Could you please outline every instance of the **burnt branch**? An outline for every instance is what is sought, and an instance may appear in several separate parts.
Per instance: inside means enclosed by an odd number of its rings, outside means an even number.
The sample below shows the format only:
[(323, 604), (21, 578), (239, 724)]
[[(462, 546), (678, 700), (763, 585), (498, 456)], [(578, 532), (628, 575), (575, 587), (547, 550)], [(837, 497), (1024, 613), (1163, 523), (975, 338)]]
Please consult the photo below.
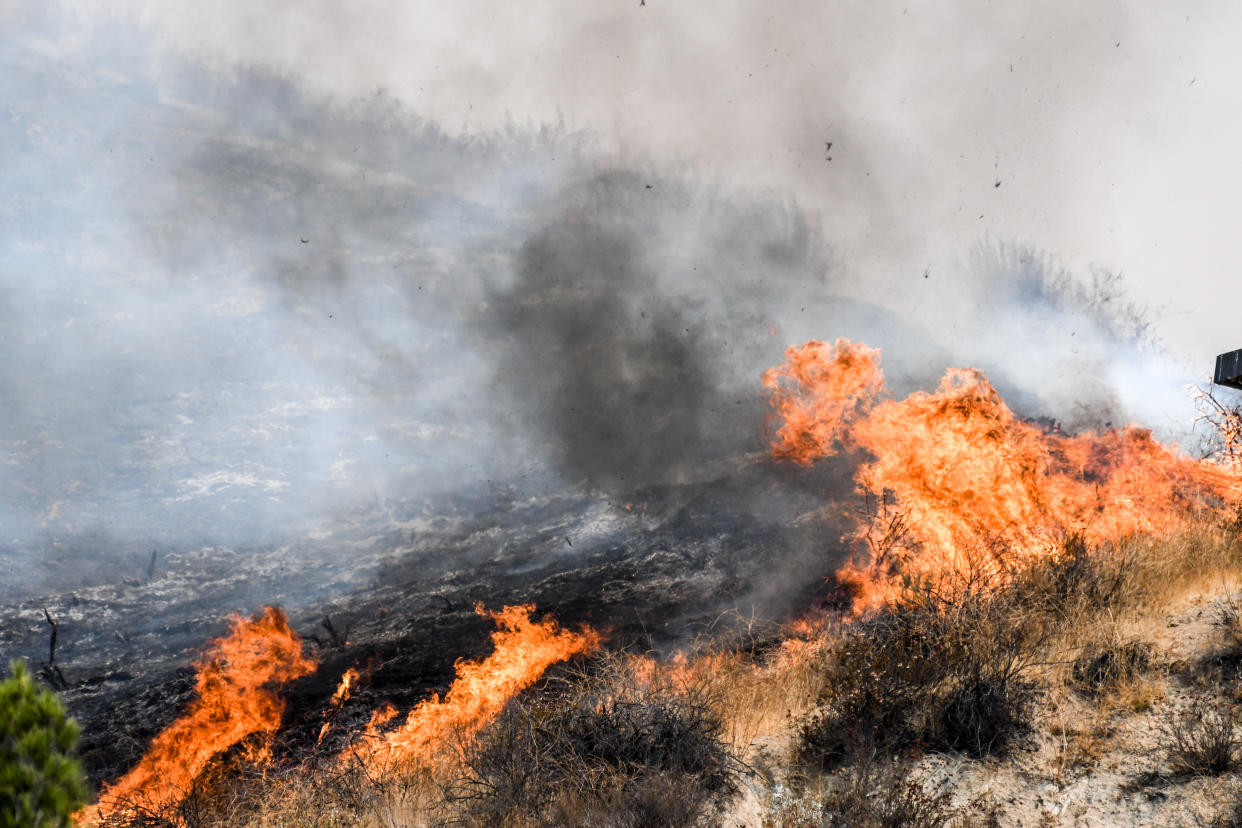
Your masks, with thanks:
[(320, 623), (327, 633), (326, 640), (318, 635), (313, 633), (306, 636), (308, 640), (312, 641), (321, 649), (333, 649), (342, 650), (346, 648), (348, 641), (348, 635), (352, 625), (347, 623), (343, 630), (338, 630), (331, 620), (330, 616), (326, 615)]
[(55, 665), (55, 654), (58, 638), (58, 624), (52, 617), (46, 607), (42, 609), (45, 617), (51, 628), (49, 647), (49, 657), (41, 673), (55, 689), (62, 690), (68, 689), (68, 684), (58, 666)]

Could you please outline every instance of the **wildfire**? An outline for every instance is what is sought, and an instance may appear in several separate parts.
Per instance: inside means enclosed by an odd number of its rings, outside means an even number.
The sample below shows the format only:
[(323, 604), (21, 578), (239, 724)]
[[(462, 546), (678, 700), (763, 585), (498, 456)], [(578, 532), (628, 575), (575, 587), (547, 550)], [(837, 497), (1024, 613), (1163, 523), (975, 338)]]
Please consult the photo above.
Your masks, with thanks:
[(859, 467), (855, 480), (874, 508), (850, 539), (860, 554), (837, 574), (855, 590), (855, 610), (862, 612), (895, 600), (911, 580), (933, 586), (957, 575), (999, 579), (1038, 556), (1054, 554), (1066, 534), (1078, 533), (1094, 545), (1141, 533), (1164, 532), (1180, 528), (1197, 508), (1216, 509), (1238, 494), (1239, 477), (1220, 465), (1184, 457), (1157, 442), (1147, 429), (1136, 427), (1070, 436), (1046, 432), (1017, 418), (986, 378), (976, 370), (949, 370), (934, 393), (918, 392), (903, 400), (879, 399), (883, 384), (878, 351), (840, 339), (832, 346), (816, 341), (788, 349), (785, 362), (762, 377), (781, 425), (774, 435), (771, 455), (807, 465), (842, 448), (866, 451), (875, 459)]
[[(352, 685), (359, 677), (358, 671), (351, 666), (344, 673), (329, 703), (329, 714), (336, 714), (350, 697)], [(331, 727), (331, 721), (325, 721), (320, 729), (317, 740), (317, 745), (322, 743)]]
[(351, 667), (346, 670), (339, 684), (330, 701), (330, 705), (332, 709), (339, 709), (349, 699), (353, 682), (359, 678), (359, 674), (357, 670)]
[(475, 611), (493, 619), (500, 628), (491, 634), (495, 650), (483, 661), (459, 661), (456, 666), (457, 676), (443, 699), (435, 696), (418, 704), (408, 715), (403, 725), (391, 732), (378, 734), (378, 725), (396, 715), (390, 706), (373, 718), (366, 737), (345, 753), (345, 761), (359, 761), (368, 771), (381, 773), (399, 765), (424, 764), (434, 761), (439, 748), (455, 737), (470, 738), (498, 714), (512, 697), (539, 679), (547, 668), (557, 662), (598, 649), (601, 637), (587, 626), (577, 633), (560, 629), (554, 620), (532, 621), (533, 605), (509, 606), (498, 612), (486, 611), (480, 603)]
[[(278, 728), (285, 704), (271, 688), (315, 671), (316, 662), (303, 656), (300, 638), (291, 630), (281, 609), (268, 606), (260, 616), (249, 620), (235, 616), (230, 634), (211, 644), (197, 666), (195, 697), (183, 715), (157, 736), (138, 765), (115, 784), (105, 786), (98, 803), (77, 814), (79, 824), (91, 824), (115, 815), (163, 814), (181, 802), (214, 756), (256, 734), (271, 734)], [(247, 754), (253, 759), (263, 761), (271, 756), (265, 744)]]

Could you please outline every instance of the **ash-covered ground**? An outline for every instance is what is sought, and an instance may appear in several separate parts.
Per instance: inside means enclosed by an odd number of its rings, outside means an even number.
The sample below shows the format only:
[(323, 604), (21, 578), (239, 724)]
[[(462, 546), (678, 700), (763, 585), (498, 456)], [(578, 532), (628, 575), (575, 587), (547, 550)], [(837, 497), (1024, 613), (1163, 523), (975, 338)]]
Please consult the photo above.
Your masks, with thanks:
[(42, 613), (45, 607), (59, 626), (55, 663), (68, 684), (61, 696), (83, 727), (82, 754), (93, 782), (115, 778), (137, 760), (152, 736), (173, 719), (191, 696), (194, 659), (207, 639), (225, 632), (229, 612), (249, 613), (266, 603), (286, 606), (296, 629), (322, 661), (318, 672), (290, 687), (285, 732), (291, 750), (312, 744), (328, 700), (345, 668), (359, 666), (367, 675), (350, 708), (362, 719), (385, 700), (403, 709), (451, 683), (455, 659), (487, 655), (492, 624), (473, 609), (530, 602), (568, 627), (586, 623), (607, 633), (611, 646), (666, 649), (708, 632), (720, 638), (745, 630), (760, 634), (829, 594), (824, 580), (840, 560), (840, 524), (813, 490), (848, 483), (847, 469), (781, 470), (755, 456), (740, 461), (733, 474), (699, 484), (647, 488), (622, 502), (601, 494), (530, 495), (502, 485), (479, 489), (458, 498), (418, 503), (394, 502), (355, 514), (328, 535), (257, 548), (110, 549), (111, 576), (97, 575), (81, 587), (6, 597), (0, 605), (0, 647), (35, 664), (46, 664), (51, 630)]

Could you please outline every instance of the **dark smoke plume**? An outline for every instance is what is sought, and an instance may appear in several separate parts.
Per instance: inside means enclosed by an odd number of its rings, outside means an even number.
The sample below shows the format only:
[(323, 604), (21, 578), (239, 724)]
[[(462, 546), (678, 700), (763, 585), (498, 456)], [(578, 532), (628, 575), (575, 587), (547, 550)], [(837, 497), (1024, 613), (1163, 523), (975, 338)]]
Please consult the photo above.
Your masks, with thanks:
[[(523, 242), (515, 258), (513, 280), (489, 292), (484, 324), (496, 357), (498, 386), (522, 408), (527, 422), (550, 439), (553, 456), (569, 477), (614, 489), (694, 478), (708, 462), (761, 447), (762, 405), (754, 379), (764, 360), (780, 355), (776, 326), (781, 307), (796, 300), (822, 307), (831, 301), (824, 248), (801, 215), (772, 204), (741, 211), (672, 180), (662, 180), (631, 171), (592, 173), (567, 187), (539, 211), (541, 226)], [(689, 204), (693, 218), (681, 213)]]

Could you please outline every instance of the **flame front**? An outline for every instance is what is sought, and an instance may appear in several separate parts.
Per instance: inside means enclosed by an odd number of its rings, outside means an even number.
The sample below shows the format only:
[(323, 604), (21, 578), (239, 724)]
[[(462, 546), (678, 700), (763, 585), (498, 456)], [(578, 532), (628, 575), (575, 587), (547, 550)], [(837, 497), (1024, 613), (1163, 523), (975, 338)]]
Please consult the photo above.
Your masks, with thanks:
[(883, 386), (879, 350), (852, 343), (842, 337), (832, 346), (813, 340), (801, 347), (788, 349), (784, 365), (766, 371), (761, 382), (770, 390), (772, 406), (783, 420), (772, 445), (772, 455), (779, 459), (790, 459), (802, 465), (809, 465), (816, 460), (836, 454), (836, 444), (846, 441), (849, 426), (865, 412)]
[[(316, 662), (303, 656), (301, 642), (280, 609), (268, 606), (260, 616), (250, 620), (234, 617), (230, 634), (214, 642), (197, 665), (195, 697), (183, 715), (157, 736), (138, 765), (116, 783), (105, 787), (98, 802), (76, 815), (79, 822), (88, 825), (109, 817), (139, 814), (164, 814), (179, 803), (215, 756), (254, 734), (270, 734), (278, 728), (285, 704), (271, 688), (315, 671)], [(261, 749), (251, 756), (268, 755)]]
[(533, 605), (509, 606), (498, 612), (487, 611), (480, 604), (475, 611), (493, 619), (500, 628), (491, 634), (495, 650), (483, 661), (459, 661), (456, 666), (457, 676), (442, 701), (437, 695), (418, 704), (408, 715), (403, 725), (394, 731), (384, 734), (377, 733), (378, 726), (396, 713), (388, 708), (368, 726), (367, 736), (345, 753), (345, 761), (358, 761), (371, 772), (381, 773), (397, 766), (433, 762), (439, 748), (453, 738), (469, 738), (500, 713), (510, 699), (539, 679), (550, 665), (577, 655), (592, 652), (600, 645), (600, 636), (588, 627), (577, 633), (559, 629), (554, 620), (532, 621)]
[(911, 580), (934, 586), (956, 575), (1000, 579), (1039, 556), (1054, 554), (1067, 534), (1078, 533), (1090, 544), (1106, 543), (1141, 533), (1164, 533), (1183, 527), (1196, 509), (1217, 509), (1237, 496), (1239, 477), (1218, 464), (1186, 458), (1158, 443), (1147, 429), (1136, 427), (1070, 436), (1046, 432), (1017, 418), (982, 374), (972, 369), (948, 371), (935, 392), (918, 392), (903, 400), (878, 400), (883, 384), (878, 352), (840, 338), (832, 347), (816, 340), (786, 351), (786, 362), (763, 376), (781, 426), (774, 436), (771, 455), (807, 465), (842, 448), (867, 451), (875, 459), (859, 467), (855, 480), (874, 506), (851, 539), (861, 554), (838, 572), (840, 580), (854, 588), (856, 611), (870, 610), (894, 600)]

